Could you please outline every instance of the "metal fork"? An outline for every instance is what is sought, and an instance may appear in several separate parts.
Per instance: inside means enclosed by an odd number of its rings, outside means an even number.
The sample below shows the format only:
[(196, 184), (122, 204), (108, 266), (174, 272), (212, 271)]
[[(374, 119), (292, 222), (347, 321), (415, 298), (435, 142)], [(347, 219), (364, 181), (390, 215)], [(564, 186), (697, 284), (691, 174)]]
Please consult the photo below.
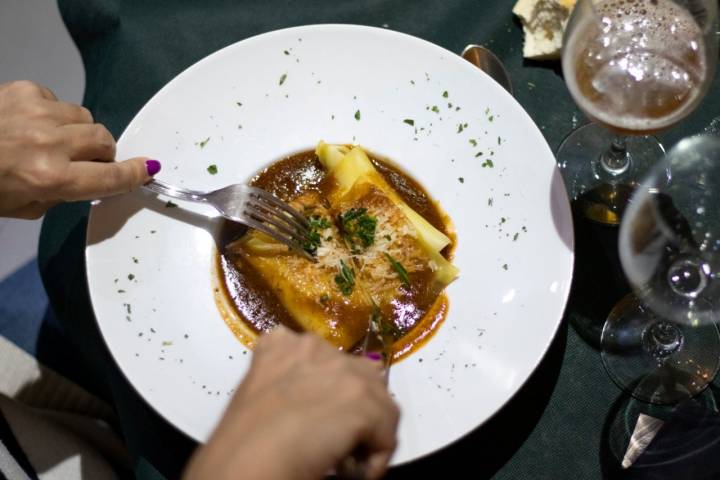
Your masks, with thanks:
[(264, 233), (311, 261), (316, 262), (315, 258), (306, 251), (303, 246), (310, 233), (307, 219), (300, 213), (270, 193), (262, 189), (242, 184), (235, 184), (210, 192), (196, 191), (172, 186), (158, 180), (153, 180), (143, 186), (154, 193), (165, 195), (173, 198), (212, 205), (223, 217)]

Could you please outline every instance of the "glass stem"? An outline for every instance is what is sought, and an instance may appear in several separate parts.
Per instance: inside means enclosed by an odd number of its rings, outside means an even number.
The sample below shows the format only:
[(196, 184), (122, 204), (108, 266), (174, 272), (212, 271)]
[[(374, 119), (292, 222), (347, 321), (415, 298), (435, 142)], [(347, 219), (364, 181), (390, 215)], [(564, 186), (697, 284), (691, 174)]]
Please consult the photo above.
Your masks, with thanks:
[(627, 150), (626, 140), (626, 136), (615, 136), (608, 149), (603, 152), (600, 157), (600, 162), (603, 168), (609, 173), (614, 175), (618, 175), (626, 171), (630, 164), (630, 157)]
[(645, 331), (643, 335), (643, 344), (646, 350), (658, 359), (662, 359), (675, 352), (680, 348), (683, 342), (683, 337), (682, 330), (675, 324), (668, 321), (657, 321), (650, 325)]

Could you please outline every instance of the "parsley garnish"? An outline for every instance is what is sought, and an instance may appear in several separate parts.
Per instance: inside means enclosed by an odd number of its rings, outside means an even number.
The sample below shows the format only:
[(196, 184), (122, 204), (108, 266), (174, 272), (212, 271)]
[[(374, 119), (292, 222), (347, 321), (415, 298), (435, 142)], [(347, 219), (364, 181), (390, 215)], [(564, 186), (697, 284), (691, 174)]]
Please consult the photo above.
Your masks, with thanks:
[(404, 119), (403, 122), (411, 126), (414, 126), (414, 120), (412, 119)]
[(358, 246), (358, 242), (361, 248), (367, 248), (373, 244), (377, 225), (377, 218), (368, 214), (366, 208), (353, 208), (348, 210), (339, 217), (339, 223), (342, 235), (349, 244), (351, 248), (352, 253), (360, 253)]
[(287, 74), (285, 73), (283, 74), (282, 74), (279, 80), (279, 85), (283, 85), (287, 78)]
[(330, 222), (325, 218), (315, 215), (308, 218), (309, 233), (303, 247), (306, 251), (312, 255), (315, 255), (319, 246), (321, 245), (322, 239), (320, 232), (330, 227)]
[(175, 203), (171, 201), (167, 201), (165, 205), (165, 208), (175, 208), (179, 206)]
[(214, 175), (218, 173), (218, 169), (216, 165), (214, 164), (213, 164), (207, 167), (208, 174), (209, 173), (213, 175)]
[(354, 117), (358, 122), (361, 118), (361, 115), (360, 110), (357, 110), (354, 115)]
[(494, 164), (492, 160), (488, 159), (482, 163), (481, 166), (483, 168), (494, 168)]
[(442, 95), (444, 98), (448, 98), (449, 94), (448, 95), (448, 91), (444, 91)]
[(464, 183), (464, 177), (458, 177), (458, 181), (461, 183)]
[(397, 274), (401, 281), (404, 286), (409, 287), (409, 280), (408, 273), (401, 263), (396, 260), (391, 256), (385, 252), (386, 257)]
[(336, 275), (334, 279), (341, 292), (345, 296), (349, 296), (352, 292), (354, 288), (355, 284), (355, 274), (354, 269), (347, 266), (343, 260), (340, 260), (340, 266), (338, 275)]
[(131, 281), (135, 279), (135, 275), (133, 274), (128, 274), (128, 281), (129, 279)]
[(439, 107), (438, 109), (437, 105), (434, 105), (431, 109), (433, 112), (438, 113), (439, 113)]
[(210, 137), (205, 138), (207, 139), (194, 143), (201, 148), (201, 149), (205, 147), (210, 140)]
[(329, 300), (330, 298), (328, 294), (322, 294), (319, 299), (320, 303), (322, 304), (326, 304)]

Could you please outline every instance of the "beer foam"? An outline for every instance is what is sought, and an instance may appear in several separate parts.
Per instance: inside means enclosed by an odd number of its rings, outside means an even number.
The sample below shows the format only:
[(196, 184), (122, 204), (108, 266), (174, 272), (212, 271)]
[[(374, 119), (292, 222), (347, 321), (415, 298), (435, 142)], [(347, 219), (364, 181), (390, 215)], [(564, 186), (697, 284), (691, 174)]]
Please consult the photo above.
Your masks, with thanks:
[(580, 107), (590, 116), (611, 126), (626, 130), (659, 130), (679, 121), (695, 106), (703, 89), (706, 75), (706, 63), (702, 31), (693, 17), (687, 10), (669, 0), (609, 0), (594, 5), (595, 14), (579, 18), (566, 45), (567, 51), (563, 56), (563, 68), (571, 93)]

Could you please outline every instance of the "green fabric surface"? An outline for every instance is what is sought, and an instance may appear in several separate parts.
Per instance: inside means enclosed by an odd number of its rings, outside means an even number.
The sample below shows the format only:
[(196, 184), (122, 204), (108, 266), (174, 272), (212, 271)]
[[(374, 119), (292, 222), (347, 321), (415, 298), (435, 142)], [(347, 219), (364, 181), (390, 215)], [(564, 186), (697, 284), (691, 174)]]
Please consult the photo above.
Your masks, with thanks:
[[(187, 0), (130, 1), (104, 0), (60, 0), (61, 12), (82, 53), (87, 75), (85, 104), (116, 137), (148, 99), (176, 74), (213, 51), (252, 35), (290, 26), (321, 23), (351, 23), (382, 26), (421, 37), (457, 53), (470, 42), (487, 45), (506, 63), (515, 86), (515, 96), (540, 127), (553, 150), (583, 117), (568, 94), (557, 62), (535, 62), (522, 60), (522, 29), (511, 13), (513, 0), (348, 1), (210, 0), (204, 2)], [(576, 275), (565, 321), (544, 361), (516, 397), (491, 420), (465, 438), (441, 452), (391, 471), (387, 478), (415, 478), (419, 475), (508, 479), (614, 478), (617, 474), (604, 442), (606, 426), (625, 398), (604, 372), (596, 346), (598, 333), (611, 306), (626, 290), (615, 252), (616, 231), (579, 221), (576, 226), (577, 252)], [(114, 365), (98, 333), (87, 296), (84, 261), (84, 238), (88, 204), (60, 205), (46, 215), (40, 242), (39, 262), (49, 297), (75, 348), (85, 353), (99, 377), (107, 379), (107, 396), (116, 402), (124, 433), (138, 461), (137, 477), (156, 477), (148, 462), (168, 478), (177, 477), (193, 444), (147, 408)], [(702, 130), (720, 110), (717, 78), (701, 107), (677, 127), (661, 136), (667, 147), (682, 137)], [(579, 325), (580, 336), (570, 324)]]

